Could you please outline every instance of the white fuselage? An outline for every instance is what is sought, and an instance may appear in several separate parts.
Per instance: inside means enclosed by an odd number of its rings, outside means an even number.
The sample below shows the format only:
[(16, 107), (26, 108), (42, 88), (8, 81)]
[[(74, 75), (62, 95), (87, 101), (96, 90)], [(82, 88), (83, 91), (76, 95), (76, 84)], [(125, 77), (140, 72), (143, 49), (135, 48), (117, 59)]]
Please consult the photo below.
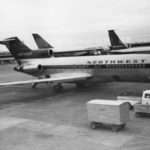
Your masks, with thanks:
[(94, 80), (95, 79), (98, 81), (103, 81), (101, 80), (108, 81), (119, 81), (140, 82), (149, 82), (150, 80), (150, 54), (124, 54), (120, 55), (109, 55), (89, 56), (69, 57), (59, 57), (55, 58), (55, 57), (50, 58), (38, 59), (26, 59), (22, 60), (22, 65), (27, 66), (36, 66), (40, 65), (44, 68), (42, 71), (38, 71), (38, 70), (33, 72), (31, 71), (24, 72), (38, 77), (39, 76), (51, 75), (63, 73), (67, 74), (72, 73), (88, 73), (92, 75)]
[(133, 47), (125, 49), (115, 50), (110, 51), (113, 52), (123, 52), (121, 53), (127, 52), (131, 53), (132, 52), (138, 52), (136, 53), (141, 52), (146, 52), (144, 51), (149, 52), (150, 52), (150, 46), (144, 46), (146, 47), (140, 46), (138, 47)]

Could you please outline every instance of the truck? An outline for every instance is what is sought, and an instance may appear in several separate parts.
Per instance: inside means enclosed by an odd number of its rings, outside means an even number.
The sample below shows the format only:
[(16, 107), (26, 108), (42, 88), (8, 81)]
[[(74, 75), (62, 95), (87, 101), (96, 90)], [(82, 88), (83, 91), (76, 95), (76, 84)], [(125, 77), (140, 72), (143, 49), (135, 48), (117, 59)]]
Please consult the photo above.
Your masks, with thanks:
[(96, 129), (96, 128), (101, 126), (102, 125), (106, 125), (111, 127), (113, 131), (117, 131), (124, 128), (126, 124), (126, 123), (129, 119), (129, 110), (128, 103), (126, 102), (121, 102), (114, 100), (107, 100), (99, 99), (95, 99), (87, 102), (87, 106), (88, 120), (90, 121), (90, 125), (92, 129)]
[(140, 102), (142, 97), (141, 95), (143, 94), (141, 92), (137, 92), (131, 91), (129, 92), (124, 92), (117, 95), (117, 101), (124, 102), (128, 102), (129, 108), (129, 109), (133, 109), (133, 107), (135, 104)]
[(136, 103), (134, 106), (135, 116), (138, 117), (142, 117), (142, 116), (150, 114), (150, 90), (147, 90), (143, 91), (143, 94), (140, 102)]

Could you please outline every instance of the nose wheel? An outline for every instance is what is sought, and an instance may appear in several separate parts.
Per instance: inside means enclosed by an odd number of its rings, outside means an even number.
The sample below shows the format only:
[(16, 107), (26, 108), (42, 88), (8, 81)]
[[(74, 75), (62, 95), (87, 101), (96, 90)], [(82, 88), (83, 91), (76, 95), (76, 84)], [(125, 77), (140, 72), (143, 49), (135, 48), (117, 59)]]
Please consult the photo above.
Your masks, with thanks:
[(53, 86), (53, 92), (58, 93), (58, 92), (62, 92), (63, 91), (63, 87), (61, 83), (58, 84)]

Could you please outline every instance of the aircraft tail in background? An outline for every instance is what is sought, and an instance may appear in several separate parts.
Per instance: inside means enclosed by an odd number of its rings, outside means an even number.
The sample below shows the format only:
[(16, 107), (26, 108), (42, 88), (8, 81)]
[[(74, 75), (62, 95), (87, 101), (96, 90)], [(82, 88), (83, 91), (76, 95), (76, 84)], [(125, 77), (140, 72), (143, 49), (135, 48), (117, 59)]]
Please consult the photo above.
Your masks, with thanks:
[(6, 46), (16, 60), (22, 59), (27, 56), (32, 54), (32, 50), (28, 47), (21, 41), (20, 41), (18, 37), (10, 37), (12, 38), (8, 38), (2, 41), (0, 41), (0, 44), (2, 44)]
[(123, 43), (115, 32), (114, 30), (108, 30), (110, 42), (111, 44), (111, 49), (116, 49), (114, 50), (119, 49), (124, 49), (128, 47), (124, 44)]
[(46, 41), (38, 34), (32, 34), (35, 41), (39, 49), (48, 48), (53, 48), (53, 46), (51, 45)]

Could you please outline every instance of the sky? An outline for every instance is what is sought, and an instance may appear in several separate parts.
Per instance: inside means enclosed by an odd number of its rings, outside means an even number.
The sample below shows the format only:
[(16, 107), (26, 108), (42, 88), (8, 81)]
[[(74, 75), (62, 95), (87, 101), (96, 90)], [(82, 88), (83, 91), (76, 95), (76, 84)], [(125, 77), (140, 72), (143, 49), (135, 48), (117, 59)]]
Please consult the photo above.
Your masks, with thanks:
[[(99, 46), (110, 45), (107, 30), (112, 29), (116, 29), (117, 34), (119, 35), (124, 42), (137, 42), (150, 41), (150, 0), (0, 0), (0, 40), (10, 37), (14, 36), (18, 36), (22, 41), (32, 49), (36, 49), (37, 47), (32, 37), (32, 33), (37, 33), (39, 34), (52, 45), (55, 47), (55, 51), (68, 49), (67, 50), (83, 48)], [(3, 46), (0, 46), (0, 51), (4, 51), (8, 49)]]

